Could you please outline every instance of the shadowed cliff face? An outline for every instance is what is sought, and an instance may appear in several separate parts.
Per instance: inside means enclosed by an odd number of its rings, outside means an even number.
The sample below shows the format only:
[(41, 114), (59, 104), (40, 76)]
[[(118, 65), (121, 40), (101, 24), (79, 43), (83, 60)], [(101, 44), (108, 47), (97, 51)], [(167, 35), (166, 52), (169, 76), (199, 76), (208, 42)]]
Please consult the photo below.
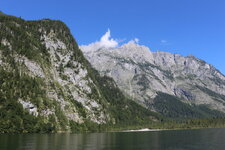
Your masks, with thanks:
[[(203, 105), (208, 108), (225, 112), (225, 76), (211, 65), (193, 56), (184, 57), (178, 54), (173, 54), (166, 52), (159, 51), (155, 52), (151, 52), (148, 47), (139, 45), (133, 42), (130, 42), (117, 48), (102, 48), (92, 51), (86, 51), (84, 46), (81, 46), (85, 56), (90, 62), (102, 75), (106, 75), (112, 77), (123, 92), (134, 100), (144, 105), (152, 110), (160, 112), (159, 108), (159, 104), (155, 105), (156, 101), (156, 97), (160, 95), (160, 93), (165, 93), (175, 97), (189, 107), (193, 105), (199, 106)], [(165, 96), (164, 99), (168, 99)], [(168, 100), (166, 103), (170, 103)]]

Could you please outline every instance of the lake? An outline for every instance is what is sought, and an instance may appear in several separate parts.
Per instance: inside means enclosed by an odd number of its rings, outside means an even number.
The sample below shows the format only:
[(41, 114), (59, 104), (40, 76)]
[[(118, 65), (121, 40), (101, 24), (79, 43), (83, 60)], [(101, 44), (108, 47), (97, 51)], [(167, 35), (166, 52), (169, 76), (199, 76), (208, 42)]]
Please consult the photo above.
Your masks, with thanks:
[(97, 133), (69, 134), (0, 134), (0, 150), (225, 150), (225, 129), (199, 129), (197, 130), (172, 130), (158, 131), (136, 132), (119, 132)]

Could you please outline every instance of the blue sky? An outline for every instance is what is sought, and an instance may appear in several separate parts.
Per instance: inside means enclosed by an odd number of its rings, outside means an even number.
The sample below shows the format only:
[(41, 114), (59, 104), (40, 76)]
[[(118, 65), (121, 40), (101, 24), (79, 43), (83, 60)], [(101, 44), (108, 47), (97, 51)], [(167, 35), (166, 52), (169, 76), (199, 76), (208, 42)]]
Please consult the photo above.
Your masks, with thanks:
[(29, 20), (33, 20), (45, 18), (56, 19), (64, 21), (70, 28), (79, 45), (89, 44), (96, 41), (106, 32), (108, 28), (111, 30), (111, 36), (115, 39), (128, 41), (135, 38), (139, 38), (139, 44), (148, 46), (152, 51), (161, 50), (180, 54), (185, 56), (191, 54), (213, 65), (225, 75), (225, 0), (60, 0), (38, 0), (34, 1), (28, 0), (1, 0), (0, 10), (8, 14), (14, 15)]

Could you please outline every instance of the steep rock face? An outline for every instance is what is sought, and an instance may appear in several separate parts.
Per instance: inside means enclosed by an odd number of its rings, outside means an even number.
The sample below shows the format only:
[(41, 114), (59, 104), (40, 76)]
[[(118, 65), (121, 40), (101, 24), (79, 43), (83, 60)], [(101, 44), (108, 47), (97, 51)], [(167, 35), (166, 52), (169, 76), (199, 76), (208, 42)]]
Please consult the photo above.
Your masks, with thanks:
[[(144, 118), (151, 116), (151, 112), (146, 112), (146, 110), (131, 101), (127, 100), (117, 88), (113, 81), (107, 78), (100, 77), (97, 72), (93, 70), (79, 49), (69, 30), (62, 22), (45, 19), (38, 21), (26, 21), (12, 16), (0, 15), (0, 113), (0, 132), (44, 132), (67, 131), (73, 130), (77, 131), (82, 130), (88, 130), (87, 128), (94, 128), (95, 124), (115, 124), (125, 120), (120, 118), (124, 117), (129, 121), (135, 121), (130, 114), (136, 111), (141, 114), (135, 116)], [(114, 97), (109, 97), (105, 94), (111, 90), (114, 94), (119, 95), (116, 100), (120, 100), (120, 104), (116, 102)], [(122, 110), (120, 114), (115, 111), (118, 107), (126, 107), (126, 109)], [(121, 117), (121, 113), (128, 116)], [(113, 109), (111, 106), (113, 103)]]
[[(28, 94), (34, 94), (36, 93), (21, 93), (25, 90), (29, 91), (29, 89), (24, 89), (20, 87), (22, 89), (15, 89), (12, 93), (18, 101), (31, 114), (43, 116), (49, 118), (51, 114), (57, 120), (61, 120), (60, 116), (78, 123), (83, 123), (87, 119), (95, 123), (100, 124), (108, 122), (110, 119), (109, 115), (103, 107), (99, 100), (103, 97), (100, 93), (96, 95), (96, 99), (92, 99), (93, 93), (92, 89), (98, 91), (98, 88), (90, 77), (86, 67), (81, 59), (78, 58), (80, 52), (81, 53), (66, 26), (62, 22), (47, 20), (27, 22), (23, 20), (6, 16), (5, 18), (1, 17), (1, 35), (0, 39), (1, 45), (1, 52), (0, 59), (2, 72), (9, 72), (17, 75), (18, 80), (24, 77), (42, 83), (38, 83), (43, 93), (39, 96), (32, 97)], [(68, 123), (65, 122), (64, 130), (68, 128)], [(14, 94), (16, 90), (21, 90), (18, 95)], [(44, 105), (45, 101), (51, 104)], [(76, 108), (78, 103), (81, 108)], [(4, 97), (8, 96), (3, 92)], [(56, 106), (59, 109), (57, 113)], [(58, 115), (62, 112), (61, 116)], [(39, 92), (38, 90), (34, 92)]]
[(225, 76), (212, 66), (201, 60), (193, 56), (184, 57), (177, 54), (173, 54), (166, 52), (156, 51), (158, 52), (151, 52), (148, 47), (141, 46), (133, 42), (130, 42), (117, 48), (101, 48), (97, 50), (89, 51), (84, 51), (85, 47), (81, 46), (85, 56), (96, 69), (100, 71), (102, 75), (106, 75), (112, 77), (123, 92), (134, 100), (155, 111), (160, 112), (156, 104), (156, 97), (161, 93), (165, 93), (178, 98), (182, 102), (188, 105), (205, 106), (205, 107), (225, 112)]

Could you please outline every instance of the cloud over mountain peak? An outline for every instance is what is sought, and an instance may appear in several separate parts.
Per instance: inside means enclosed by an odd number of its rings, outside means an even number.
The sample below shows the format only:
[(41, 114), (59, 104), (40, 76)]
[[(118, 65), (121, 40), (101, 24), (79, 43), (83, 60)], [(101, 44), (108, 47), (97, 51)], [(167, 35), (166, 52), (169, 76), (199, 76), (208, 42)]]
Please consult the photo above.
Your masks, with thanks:
[(111, 33), (109, 28), (106, 33), (101, 37), (99, 41), (94, 42), (87, 45), (81, 45), (80, 48), (84, 50), (83, 51), (87, 52), (90, 51), (95, 51), (101, 48), (114, 48), (118, 46), (118, 42), (112, 38), (111, 37)]

